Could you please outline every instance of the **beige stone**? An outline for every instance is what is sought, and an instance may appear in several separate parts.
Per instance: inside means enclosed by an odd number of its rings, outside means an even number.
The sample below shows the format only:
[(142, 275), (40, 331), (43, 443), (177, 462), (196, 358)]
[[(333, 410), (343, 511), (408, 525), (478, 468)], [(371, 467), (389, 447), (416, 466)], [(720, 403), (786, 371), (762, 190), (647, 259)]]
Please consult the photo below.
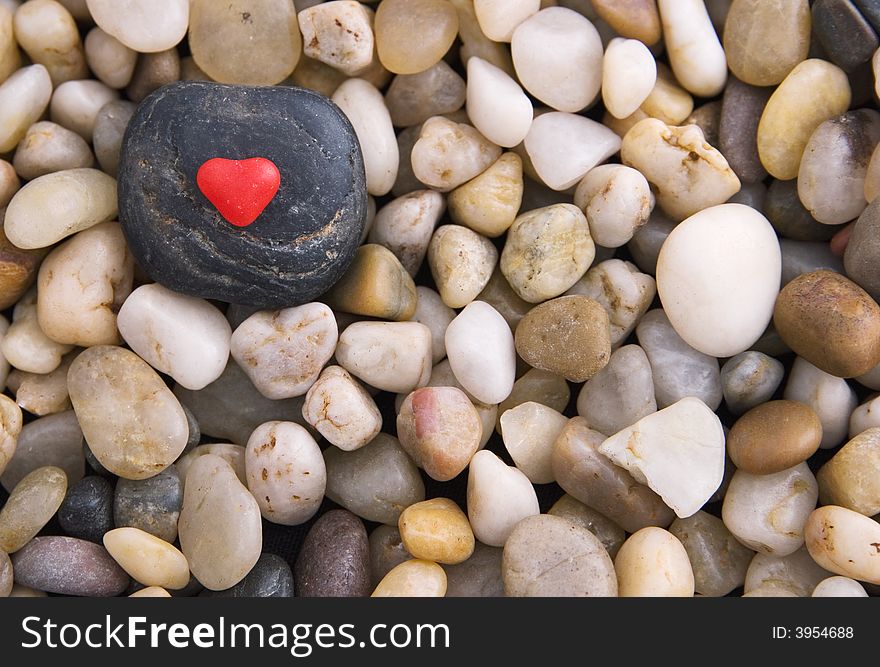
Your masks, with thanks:
[(406, 549), (415, 558), (433, 561), (437, 563), (452, 564), (460, 563), (468, 559), (474, 551), (475, 539), (466, 515), (453, 501), (447, 498), (438, 497), (411, 505), (401, 513), (398, 524), (401, 538)]
[(872, 519), (851, 510), (833, 505), (827, 505), (812, 512), (806, 522), (804, 532), (806, 547), (812, 557), (820, 566), (833, 573), (874, 584), (880, 583), (880, 552), (876, 545), (880, 543), (880, 525)]
[(858, 434), (837, 451), (833, 457), (819, 469), (817, 474), (820, 502), (824, 505), (834, 505), (841, 506), (867, 516), (872, 516), (880, 513), (880, 477), (877, 472), (880, 467), (880, 428), (872, 427)]
[(668, 531), (655, 527), (646, 527), (631, 535), (621, 547), (614, 561), (614, 566), (617, 576), (620, 597), (692, 597), (694, 593), (694, 574), (687, 553), (679, 540)]
[(378, 434), (382, 425), (382, 416), (372, 397), (346, 370), (339, 366), (328, 366), (323, 370), (318, 378), (306, 394), (302, 410), (303, 417), (329, 442), (342, 450), (351, 451), (364, 446)]
[(413, 559), (401, 563), (388, 572), (373, 591), (371, 597), (444, 597), (447, 585), (446, 573), (436, 562), (418, 559)]
[(474, 300), (487, 284), (498, 261), (498, 251), (489, 239), (466, 227), (458, 225), (442, 225), (435, 230), (428, 248), (428, 263), (437, 288), (444, 303), (451, 308), (462, 308)]
[(134, 527), (122, 527), (106, 532), (103, 537), (103, 544), (115, 561), (134, 579), (145, 586), (156, 586), (168, 589), (182, 589), (188, 584), (190, 576), (188, 562), (182, 552), (164, 540)]
[(481, 174), (451, 191), (447, 198), (449, 214), (453, 221), (490, 238), (494, 238), (504, 233), (513, 223), (521, 205), (524, 185), (523, 184), (522, 161), (516, 153), (506, 152)]
[(51, 520), (63, 501), (67, 488), (67, 480), (64, 471), (57, 467), (48, 466), (37, 469), (23, 478), (13, 489), (0, 512), (0, 551), (13, 554), (24, 546)]
[(458, 15), (454, 7), (444, 0), (390, 0), (379, 4), (375, 19), (375, 32), (379, 59), (389, 71), (399, 74), (411, 74), (424, 71), (439, 61), (451, 47), (459, 27)]

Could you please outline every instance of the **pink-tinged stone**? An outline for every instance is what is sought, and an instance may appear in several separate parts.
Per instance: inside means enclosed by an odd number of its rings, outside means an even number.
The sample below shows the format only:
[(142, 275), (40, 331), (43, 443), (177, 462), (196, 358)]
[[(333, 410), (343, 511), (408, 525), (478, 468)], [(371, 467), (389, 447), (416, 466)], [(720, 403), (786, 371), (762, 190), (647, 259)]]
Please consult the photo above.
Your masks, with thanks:
[(121, 594), (128, 586), (129, 576), (113, 559), (103, 546), (80, 539), (60, 536), (36, 537), (12, 557), (16, 583), (47, 592), (73, 596), (96, 597), (111, 597)]

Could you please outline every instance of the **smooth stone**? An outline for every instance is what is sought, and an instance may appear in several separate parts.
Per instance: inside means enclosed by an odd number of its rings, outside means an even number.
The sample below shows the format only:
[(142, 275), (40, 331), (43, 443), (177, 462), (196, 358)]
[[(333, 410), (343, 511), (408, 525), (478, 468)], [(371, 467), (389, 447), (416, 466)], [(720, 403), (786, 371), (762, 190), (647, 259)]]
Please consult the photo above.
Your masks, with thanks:
[[(139, 54), (99, 27), (90, 29), (84, 40), (85, 57), (89, 67), (98, 79), (112, 88), (121, 89), (128, 85), (134, 73)], [(72, 78), (83, 78), (84, 75)]]
[(380, 432), (370, 443), (354, 451), (347, 452), (334, 447), (327, 448), (324, 452), (327, 479), (326, 486), (326, 497), (365, 520), (392, 525), (396, 525), (400, 515), (405, 508), (425, 499), (425, 486), (417, 467), (396, 438)]
[(199, 596), (212, 597), (255, 598), (289, 598), (294, 596), (294, 580), (292, 570), (285, 559), (277, 555), (269, 553), (263, 553), (249, 573), (236, 585), (221, 591), (203, 591)]
[(704, 209), (723, 203), (740, 189), (740, 182), (722, 154), (706, 142), (702, 130), (693, 124), (681, 127), (671, 126), (655, 118), (646, 118), (635, 125), (624, 136), (620, 148), (622, 164), (638, 169), (652, 185), (657, 203), (667, 214), (677, 220), (682, 220)]
[(808, 59), (795, 66), (773, 93), (767, 103), (758, 126), (757, 137), (758, 150), (761, 162), (770, 175), (781, 180), (788, 180), (796, 177), (803, 153), (811, 134), (822, 122), (846, 112), (851, 100), (850, 86), (844, 72), (834, 65), (819, 59)]
[(603, 63), (602, 98), (608, 112), (619, 119), (623, 119), (635, 113), (653, 89), (656, 82), (656, 64), (653, 56), (645, 44), (636, 39), (613, 38), (606, 48)]
[(865, 182), (869, 160), (880, 139), (880, 114), (870, 109), (858, 109), (833, 118), (822, 123), (814, 130), (806, 144), (798, 172), (798, 193), (801, 201), (815, 219), (821, 223), (836, 225), (845, 223), (860, 215), (866, 206), (865, 193)]
[(371, 243), (359, 247), (350, 268), (331, 289), (321, 297), (334, 309), (359, 315), (399, 321), (409, 319), (415, 311), (417, 297), (414, 283), (408, 272), (391, 250), (381, 245)]
[(703, 596), (723, 597), (745, 582), (746, 573), (754, 553), (738, 542), (719, 518), (699, 510), (697, 513), (686, 519), (677, 518), (668, 529), (682, 543), (692, 565), (695, 583), (695, 592)]
[(497, 161), (477, 177), (453, 190), (448, 195), (447, 200), (450, 218), (455, 222), (465, 226), (487, 237), (494, 238), (504, 233), (513, 223), (520, 208), (524, 189), (521, 158), (514, 152), (504, 152)]
[(537, 176), (551, 189), (559, 191), (566, 190), (576, 184), (592, 169), (622, 149), (620, 138), (612, 131), (601, 124), (577, 114), (554, 111), (539, 115), (532, 123), (524, 140), (523, 145)]
[(246, 446), (245, 463), (248, 488), (256, 500), (262, 515), (266, 520), (278, 524), (291, 526), (305, 523), (317, 512), (323, 499), (326, 485), (326, 468), (320, 448), (305, 428), (293, 422), (273, 421), (261, 425), (253, 432)]
[(807, 460), (818, 448), (822, 438), (822, 426), (818, 416), (810, 407), (800, 402), (787, 400), (774, 400), (753, 407), (736, 421), (727, 436), (727, 450), (731, 460), (739, 470), (758, 475), (780, 472)]
[[(302, 41), (295, 5), (284, 0), (264, 0), (259, 4), (242, 7), (235, 4), (219, 4), (210, 0), (194, 0), (190, 5), (188, 43), (196, 64), (212, 79), (222, 83), (262, 86), (278, 84), (292, 73), (302, 53)], [(249, 15), (246, 20), (241, 19), (244, 12)]]
[[(145, 271), (171, 290), (194, 296), (263, 307), (286, 307), (310, 301), (340, 279), (354, 257), (364, 223), (367, 199), (360, 147), (350, 122), (328, 99), (305, 89), (282, 87), (253, 89), (192, 81), (173, 84), (146, 100), (131, 119), (122, 149), (119, 168), (119, 212), (133, 253)], [(195, 173), (207, 159), (217, 157), (218, 153), (229, 158), (260, 156), (273, 161), (283, 176), (281, 188), (246, 234), (224, 220), (215, 207), (197, 189)], [(212, 141), (205, 141), (200, 122), (163, 123), (162, 118), (193, 117), (194, 108), (203, 108), (212, 118)], [(181, 222), (170, 231), (165, 221), (170, 218)], [(287, 139), (281, 145), (271, 139), (282, 133)], [(176, 196), (182, 189), (192, 196)], [(292, 182), (286, 176), (294, 173), (298, 176)]]
[(388, 108), (393, 125), (397, 127), (410, 127), (419, 125), (431, 117), (457, 112), (465, 104), (467, 87), (464, 79), (443, 60), (439, 60), (436, 64), (421, 72), (413, 74), (402, 74), (395, 76), (385, 93), (385, 103)]
[(173, 47), (181, 41), (186, 33), (189, 16), (189, 4), (184, 0), (161, 0), (154, 2), (143, 0), (86, 0), (89, 14), (102, 29), (135, 51), (146, 52), (160, 51)]
[(192, 573), (204, 587), (213, 590), (223, 590), (235, 585), (244, 578), (257, 562), (262, 548), (262, 529), (259, 506), (247, 488), (240, 482), (233, 469), (226, 461), (215, 455), (207, 454), (196, 459), (187, 472), (183, 504), (179, 524), (179, 535), (181, 550), (188, 560)]
[(880, 425), (878, 406), (880, 406), (879, 396), (875, 396), (859, 406), (851, 413), (849, 421), (849, 437), (852, 438), (870, 428)]
[(408, 395), (399, 409), (396, 424), (400, 443), (409, 456), (434, 480), (447, 481), (455, 477), (465, 469), (475, 452), (479, 449), (482, 430), (480, 417), (471, 401), (464, 392), (454, 387), (426, 387), (415, 390)]
[(173, 48), (158, 53), (140, 54), (131, 80), (126, 89), (127, 96), (132, 101), (138, 103), (144, 100), (148, 95), (162, 87), (180, 80), (180, 58), (177, 50)]
[(3, 487), (10, 492), (26, 475), (43, 466), (54, 466), (63, 470), (71, 486), (83, 477), (85, 467), (82, 446), (82, 433), (75, 414), (72, 410), (62, 412), (31, 421), (23, 426), (17, 436), (17, 446), (0, 479)]
[(727, 78), (727, 64), (724, 50), (712, 24), (704, 3), (700, 0), (657, 0), (662, 25), (665, 44), (671, 67), (682, 86), (695, 95), (702, 97), (713, 97), (723, 89)]
[(64, 82), (54, 90), (50, 104), (50, 113), (49, 117), (51, 121), (77, 133), (88, 142), (92, 141), (97, 114), (104, 105), (119, 98), (119, 92), (94, 79), (85, 79)]
[(443, 569), (437, 564), (431, 561), (412, 559), (404, 562), (394, 568), (381, 580), (372, 593), (370, 597), (414, 597), (421, 598), (445, 596), (447, 585), (446, 575)]
[(425, 121), (413, 146), (411, 153), (412, 170), (416, 179), (425, 185), (443, 192), (448, 192), (481, 174), (501, 156), (501, 148), (490, 141), (470, 125), (440, 116), (434, 116)]
[(727, 160), (730, 167), (743, 183), (753, 183), (763, 180), (767, 175), (758, 155), (757, 140), (758, 125), (766, 104), (771, 94), (771, 90), (750, 85), (741, 81), (735, 77), (731, 77), (724, 91), (720, 118), (718, 147)]
[(744, 586), (744, 590), (747, 594), (753, 591), (770, 586), (787, 590), (799, 597), (810, 597), (817, 584), (828, 576), (829, 572), (818, 566), (804, 547), (789, 555), (781, 557), (759, 553), (754, 555), (748, 568)]
[(388, 70), (398, 74), (410, 74), (424, 71), (440, 60), (452, 45), (459, 27), (458, 13), (450, 3), (439, 0), (393, 0), (378, 6), (375, 19), (375, 33), (379, 59)]
[(20, 407), (5, 394), (0, 400), (0, 475), (4, 474), (5, 469), (14, 456), (17, 447), (17, 443), (22, 429), (23, 415)]
[(247, 480), (245, 461), (246, 452), (244, 446), (227, 443), (211, 443), (195, 447), (176, 461), (175, 466), (178, 472), (182, 489), (185, 488), (186, 481), (189, 470), (193, 463), (201, 457), (210, 454), (220, 457), (230, 465), (241, 483), (246, 486)]
[(811, 407), (818, 416), (822, 424), (822, 437), (820, 448), (826, 449), (837, 446), (846, 438), (850, 416), (858, 404), (855, 392), (844, 379), (829, 374), (815, 366), (803, 358), (797, 357), (792, 366), (783, 394), (784, 399), (799, 401)]
[(312, 526), (305, 538), (294, 566), (295, 587), (298, 597), (367, 597), (370, 592), (369, 544), (366, 531), (360, 519), (346, 510), (331, 510), (320, 517)]
[[(491, 40), (483, 33), (476, 15), (474, 2), (470, 0), (448, 0), (456, 9), (459, 19), (459, 37), (461, 41), (459, 56), (464, 63), (472, 56), (480, 57), (503, 69), (509, 74), (514, 75), (514, 69), (509, 50), (502, 44)], [(510, 17), (515, 16), (516, 10), (511, 10), (505, 14)], [(533, 1), (527, 0), (526, 6)], [(522, 3), (516, 3), (519, 8)]]
[(369, 443), (379, 432), (383, 423), (382, 416), (372, 397), (347, 371), (339, 366), (327, 366), (306, 394), (301, 416), (311, 425), (330, 443), (345, 451), (355, 450)]
[(601, 86), (603, 49), (601, 39), (594, 25), (585, 17), (570, 9), (563, 7), (549, 7), (532, 15), (517, 26), (511, 37), (511, 52), (517, 76), (525, 89), (536, 98), (558, 111), (577, 112), (590, 104), (598, 94)]
[(489, 39), (498, 42), (510, 42), (515, 28), (526, 19), (538, 12), (541, 7), (541, 0), (528, 0), (516, 2), (511, 2), (504, 0), (474, 0), (473, 4), (475, 14), (481, 30)]
[(592, 9), (620, 35), (630, 38), (637, 39), (650, 46), (655, 44), (661, 39), (661, 24), (655, 0), (627, 0), (623, 2), (619, 0), (591, 0)]
[(577, 414), (584, 418), (591, 429), (608, 436), (616, 433), (657, 411), (652, 370), (648, 358), (643, 349), (636, 345), (626, 345), (613, 352), (607, 365), (591, 378), (585, 382), (577, 397)]
[[(274, 400), (304, 395), (317, 379), (324, 366), (332, 356), (338, 339), (337, 325), (331, 309), (323, 303), (314, 302), (277, 311), (259, 311), (248, 318), (232, 332), (229, 347), (232, 357), (242, 368), (260, 393)], [(221, 374), (227, 359), (223, 354), (215, 379)], [(202, 387), (186, 387), (194, 390)]]
[(877, 471), (880, 466), (880, 428), (874, 427), (861, 432), (851, 439), (842, 447), (819, 470), (817, 474), (820, 502), (824, 505), (837, 505), (857, 512), (866, 516), (873, 516), (880, 513), (880, 484)]
[(417, 294), (417, 302), (416, 311), (410, 320), (422, 323), (431, 330), (432, 338), (432, 363), (436, 364), (446, 357), (445, 340), (445, 333), (448, 326), (458, 314), (444, 303), (437, 292), (427, 286), (419, 286), (416, 288)]
[(766, 584), (742, 595), (743, 598), (750, 597), (761, 597), (786, 598), (799, 597), (798, 595), (787, 588), (780, 586), (770, 584)]
[(832, 597), (836, 598), (845, 597), (868, 597), (868, 594), (860, 583), (848, 577), (836, 576), (832, 576), (821, 581), (814, 589), (810, 597)]
[(828, 241), (838, 229), (832, 226), (822, 224), (815, 220), (801, 202), (798, 196), (796, 180), (783, 181), (774, 179), (768, 189), (763, 209), (765, 214), (780, 236), (787, 239), (801, 241)]
[(612, 561), (600, 540), (589, 531), (564, 517), (545, 515), (526, 517), (513, 530), (504, 545), (502, 566), (505, 594), (510, 597), (616, 597), (618, 588)]
[(356, 76), (372, 63), (375, 42), (372, 27), (373, 12), (360, 3), (344, 0), (330, 4), (326, 3), (302, 9), (296, 17), (303, 36), (303, 51), (306, 56), (319, 60), (339, 70), (349, 76)]
[(848, 72), (870, 59), (874, 52), (880, 45), (877, 34), (867, 19), (851, 0), (817, 0), (812, 5), (812, 21), (813, 33), (830, 60)]
[(614, 560), (614, 568), (616, 572), (620, 597), (693, 597), (695, 589), (695, 577), (687, 552), (681, 542), (670, 532), (658, 527), (646, 527), (631, 535), (623, 544)]
[(302, 398), (279, 400), (268, 399), (258, 391), (238, 364), (230, 360), (221, 376), (202, 390), (194, 391), (186, 389), (179, 385), (175, 387), (174, 394), (192, 413), (196, 418), (202, 433), (213, 438), (229, 440), (234, 443), (246, 443), (253, 430), (262, 423), (274, 420), (297, 420), (301, 418)]
[(403, 545), (414, 558), (452, 565), (464, 562), (473, 554), (475, 543), (474, 536), (466, 515), (451, 499), (438, 497), (416, 503), (408, 507), (401, 513), (398, 524)]
[(612, 463), (610, 459), (600, 454), (599, 448), (606, 438), (603, 434), (590, 429), (583, 417), (575, 417), (570, 420), (557, 439), (552, 456), (552, 464), (557, 483), (565, 491), (579, 501), (603, 514), (628, 532), (634, 532), (646, 526), (669, 526), (675, 515), (659, 496), (647, 486), (639, 482), (625, 469)]
[(13, 488), (0, 512), (0, 551), (14, 553), (26, 545), (53, 517), (63, 502), (67, 488), (67, 481), (63, 470), (53, 466), (46, 466), (37, 469), (27, 475)]
[(760, 553), (777, 556), (785, 556), (795, 552), (804, 544), (804, 526), (810, 513), (815, 508), (818, 495), (818, 484), (806, 463), (801, 463), (793, 467), (773, 474), (755, 475), (739, 470), (735, 472), (725, 495), (722, 510), (722, 519), (727, 527), (741, 543)]
[(840, 257), (832, 251), (829, 244), (820, 242), (794, 241), (787, 239), (780, 239), (779, 243), (782, 254), (782, 285), (784, 286), (800, 275), (823, 269), (843, 274), (845, 272), (843, 262)]
[(517, 523), (524, 518), (541, 513), (534, 487), (523, 472), (505, 464), (492, 452), (483, 449), (475, 454), (469, 467), (467, 490), (468, 517), (475, 536), (481, 542), (490, 546), (503, 546)]
[(115, 178), (117, 176), (122, 143), (127, 126), (136, 109), (136, 105), (123, 99), (106, 103), (99, 111), (95, 118), (94, 132), (92, 141), (96, 158), (104, 171)]
[(498, 251), (489, 239), (466, 227), (458, 225), (442, 225), (434, 231), (428, 249), (427, 259), (431, 273), (444, 304), (451, 308), (462, 308), (472, 302), (480, 293), (488, 282), (498, 261)]
[(103, 546), (91, 542), (70, 537), (49, 536), (34, 538), (20, 551), (12, 559), (16, 583), (42, 591), (71, 596), (96, 597), (113, 597), (123, 592), (129, 584), (129, 576), (113, 559)]
[(174, 292), (158, 284), (140, 286), (128, 295), (117, 315), (117, 326), (123, 338), (133, 351), (158, 371), (168, 374), (180, 385), (191, 390), (200, 390), (221, 376), (228, 360), (230, 344), (231, 328), (222, 313), (207, 301)]
[[(679, 335), (690, 345), (699, 351), (717, 357), (729, 357), (744, 351), (757, 341), (771, 320), (781, 273), (781, 254), (774, 230), (767, 220), (755, 210), (740, 204), (724, 204), (698, 212), (680, 224), (671, 232), (660, 251), (657, 264), (657, 289), (666, 314)], [(724, 298), (735, 293), (736, 299)]]
[(640, 270), (651, 275), (656, 274), (656, 262), (663, 243), (677, 223), (672, 220), (655, 207), (648, 221), (635, 232), (632, 239), (626, 246), (632, 256), (635, 263)]
[(496, 268), (486, 286), (477, 299), (490, 305), (500, 314), (513, 332), (518, 324), (528, 311), (532, 308), (532, 304), (522, 299), (514, 290), (499, 268)]
[(499, 421), (495, 429), (501, 434), (500, 418), (505, 412), (527, 402), (535, 402), (553, 409), (558, 412), (563, 412), (569, 404), (571, 393), (568, 383), (561, 377), (547, 371), (531, 368), (515, 381), (510, 395), (498, 405), (498, 413)]
[(443, 566), (447, 579), (446, 597), (484, 597), (495, 598), (504, 597), (502, 566), (503, 549), (487, 546), (477, 542), (472, 556), (460, 564)]
[(518, 83), (503, 70), (477, 57), (471, 57), (467, 63), (467, 93), (466, 100), (468, 116), (476, 129), (491, 142), (503, 147), (514, 147), (526, 138), (533, 120), (533, 108), (531, 102)]
[(859, 216), (852, 228), (852, 232), (843, 257), (843, 261), (847, 276), (866, 291), (874, 298), (880, 298), (880, 280), (877, 276), (876, 269), (876, 263), (880, 257), (880, 244), (876, 241), (878, 230), (880, 230), (880, 198), (875, 198), (864, 210)]
[(657, 77), (654, 88), (642, 104), (637, 112), (622, 121), (619, 134), (623, 136), (636, 123), (646, 117), (656, 118), (670, 125), (680, 125), (690, 116), (694, 108), (694, 101), (690, 93), (681, 86), (669, 67), (664, 63), (657, 63)]
[(613, 559), (625, 539), (625, 531), (611, 520), (592, 508), (587, 506), (568, 494), (564, 494), (548, 511), (547, 514), (564, 518), (576, 525), (585, 528), (600, 540), (609, 556)]
[(14, 14), (18, 6), (18, 2), (4, 3), (0, 11), (0, 82), (4, 81), (19, 69), (22, 63), (19, 47), (14, 34)]
[(499, 420), (504, 445), (517, 467), (535, 484), (545, 484), (555, 481), (552, 466), (552, 455), (555, 442), (568, 420), (564, 415), (550, 407), (534, 402), (525, 402), (502, 413)]
[[(3, 110), (0, 114), (0, 152), (7, 153), (15, 149), (31, 125), (39, 120), (49, 105), (53, 90), (50, 75), (43, 65), (36, 64), (18, 69), (0, 84), (0, 106)], [(16, 58), (18, 53), (16, 47)]]
[(103, 535), (114, 528), (114, 489), (112, 484), (101, 476), (90, 475), (71, 485), (57, 513), (60, 526), (69, 536), (101, 544)]
[(583, 382), (591, 378), (607, 364), (611, 354), (610, 326), (606, 310), (596, 300), (580, 295), (558, 297), (538, 305), (528, 312), (518, 325), (515, 334), (515, 346), (520, 357), (533, 367), (559, 375), (573, 382)]
[(403, 562), (412, 559), (412, 555), (404, 547), (400, 533), (396, 525), (379, 525), (369, 535), (371, 584), (374, 588), (391, 569)]
[[(411, 277), (417, 274), (428, 250), (432, 235), (445, 210), (445, 202), (442, 193), (423, 189), (406, 194), (391, 201), (378, 211), (370, 228), (367, 240), (370, 244), (377, 244), (390, 250)], [(374, 249), (375, 260), (381, 259), (389, 276), (376, 275), (377, 285), (395, 287), (400, 291), (397, 296), (387, 287), (375, 290), (380, 296), (387, 289), (389, 306), (399, 300), (401, 309), (411, 308), (412, 292), (409, 283), (386, 253)], [(396, 311), (378, 315), (387, 319), (398, 319)], [(356, 285), (349, 285), (349, 289), (356, 289)], [(363, 275), (360, 282), (368, 277)]]
[(5, 551), (0, 551), (0, 598), (9, 597), (13, 589), (14, 584), (12, 564), (11, 560)]
[[(880, 190), (880, 152), (875, 148), (868, 163), (868, 166), (865, 175), (864, 197), (867, 202), (873, 202)], [(880, 57), (877, 57), (878, 72), (880, 72)], [(880, 48), (877, 52), (880, 53)]]
[(595, 257), (595, 245), (590, 235), (588, 223), (582, 211), (572, 204), (554, 204), (522, 213), (515, 220), (509, 231), (500, 260), (501, 272), (519, 297), (531, 303), (538, 303), (558, 296), (568, 290), (583, 276)]
[[(129, 252), (121, 226), (115, 222), (105, 222), (80, 232), (53, 249), (42, 263), (37, 278), (37, 318), (39, 326), (46, 336), (57, 343), (86, 347), (100, 345), (117, 345), (122, 341), (117, 327), (117, 313), (131, 290), (133, 278), (133, 259)], [(62, 355), (71, 349), (64, 348)]]
[(841, 377), (852, 377), (864, 374), (880, 363), (880, 306), (859, 286), (842, 275), (825, 270), (800, 275), (782, 289), (776, 302), (773, 319), (777, 331), (794, 352), (828, 373)]
[(183, 501), (183, 487), (180, 476), (175, 467), (169, 467), (153, 477), (142, 480), (119, 479), (116, 484), (113, 502), (113, 522), (116, 527), (132, 527), (153, 535), (162, 540), (171, 543), (176, 540), (178, 532), (178, 523)]
[(90, 146), (80, 135), (49, 121), (40, 121), (30, 127), (16, 150), (13, 161), (16, 173), (24, 179), (32, 180), (49, 173), (71, 169), (92, 167), (95, 160)]
[(784, 368), (781, 362), (766, 354), (752, 350), (741, 353), (727, 360), (721, 368), (721, 381), (725, 404), (733, 414), (739, 415), (769, 400), (774, 394), (784, 378)]
[(146, 586), (158, 586), (168, 589), (182, 589), (188, 584), (190, 576), (188, 562), (182, 552), (169, 543), (151, 534), (134, 527), (121, 527), (110, 531), (103, 536), (103, 544), (113, 558), (133, 579)]
[(649, 486), (682, 518), (690, 517), (709, 500), (719, 487), (723, 478), (725, 438), (720, 419), (698, 398), (689, 397), (650, 415), (610, 437), (599, 446), (598, 451), (616, 464), (628, 470), (636, 480)]
[(45, 334), (38, 321), (37, 304), (37, 290), (31, 287), (25, 293), (13, 309), (11, 326), (5, 317), (1, 325), (4, 334), (0, 340), (0, 354), (3, 358), (0, 368), (4, 382), (8, 380), (11, 366), (20, 371), (45, 374), (57, 369), (60, 365), (63, 355), (71, 351), (72, 346), (61, 344), (50, 338)]
[(711, 409), (717, 409), (723, 398), (718, 359), (698, 351), (687, 344), (674, 329), (663, 309), (654, 309), (645, 314), (636, 328), (636, 335), (651, 364), (656, 398), (658, 407), (665, 408), (683, 398), (690, 396), (698, 397)]
[(186, 445), (189, 433), (186, 416), (179, 402), (155, 371), (132, 352), (116, 346), (96, 346), (83, 351), (72, 364), (68, 374), (70, 397), (83, 434), (91, 449), (103, 466), (115, 474), (128, 479), (145, 479), (161, 472), (177, 459)]
[(40, 264), (47, 251), (43, 249), (27, 250), (19, 248), (12, 243), (6, 236), (1, 225), (0, 228), (0, 307), (5, 309), (16, 304), (24, 295), (33, 283), (37, 275)]
[(431, 332), (425, 325), (415, 322), (355, 322), (347, 327), (340, 335), (335, 354), (339, 365), (361, 380), (378, 389), (398, 393), (408, 392), (427, 383), (430, 374), (432, 354)]
[(736, 78), (754, 86), (771, 86), (781, 83), (795, 66), (807, 58), (811, 34), (811, 19), (809, 3), (805, 0), (735, 0), (729, 3), (730, 9), (727, 20), (723, 25), (723, 43), (728, 66)]
[(848, 509), (833, 505), (828, 505), (817, 509), (810, 514), (804, 529), (807, 550), (818, 565), (833, 573), (874, 584), (880, 583), (880, 559), (875, 544), (880, 542), (880, 526), (873, 519)]
[(597, 245), (607, 248), (615, 248), (625, 245), (639, 228), (647, 222), (655, 202), (647, 181), (643, 175), (634, 169), (621, 165), (601, 165), (590, 170), (579, 183), (575, 192), (574, 202), (584, 213), (589, 224), (591, 236)]
[(461, 311), (446, 329), (445, 342), (448, 359), (455, 377), (468, 392), (478, 400), (489, 405), (500, 403), (510, 395), (515, 378), (516, 362), (516, 352), (513, 335), (500, 313), (487, 303), (480, 301), (473, 301)]

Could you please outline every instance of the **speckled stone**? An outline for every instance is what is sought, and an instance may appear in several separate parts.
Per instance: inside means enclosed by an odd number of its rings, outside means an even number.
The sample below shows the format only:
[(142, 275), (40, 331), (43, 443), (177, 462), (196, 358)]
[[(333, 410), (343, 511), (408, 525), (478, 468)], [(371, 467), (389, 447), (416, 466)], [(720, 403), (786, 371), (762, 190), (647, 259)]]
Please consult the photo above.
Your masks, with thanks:
[(91, 475), (84, 478), (69, 488), (67, 494), (58, 511), (58, 519), (62, 528), (69, 536), (101, 544), (104, 533), (114, 528), (113, 505), (114, 486), (102, 477)]
[(294, 573), (298, 597), (367, 597), (371, 592), (368, 537), (363, 524), (356, 516), (345, 510), (331, 510), (320, 517), (313, 525), (306, 537), (295, 563)]
[(113, 559), (104, 547), (91, 542), (70, 537), (51, 536), (35, 538), (12, 557), (16, 583), (39, 590), (64, 595), (91, 597), (109, 597), (118, 595), (124, 591), (129, 583), (129, 576)]
[(179, 475), (176, 469), (173, 465), (152, 478), (141, 480), (120, 479), (116, 485), (114, 501), (114, 520), (117, 527), (129, 526), (138, 528), (170, 543), (174, 542), (177, 536), (177, 526), (183, 499), (183, 490)]
[[(133, 253), (146, 272), (168, 288), (191, 295), (265, 307), (282, 307), (310, 301), (338, 281), (354, 256), (365, 220), (367, 198), (362, 154), (350, 122), (326, 98), (308, 90), (293, 88), (247, 88), (192, 81), (170, 84), (144, 101), (130, 122), (122, 148), (119, 169), (120, 215)], [(196, 186), (195, 177), (201, 165), (210, 158), (244, 159), (256, 156), (272, 160), (281, 173), (281, 187), (256, 221), (246, 228), (229, 224)]]
[(199, 594), (200, 597), (224, 597), (247, 598), (280, 597), (294, 597), (294, 584), (292, 571), (287, 562), (279, 556), (269, 553), (263, 553), (253, 568), (243, 580), (231, 588), (219, 591), (206, 590)]

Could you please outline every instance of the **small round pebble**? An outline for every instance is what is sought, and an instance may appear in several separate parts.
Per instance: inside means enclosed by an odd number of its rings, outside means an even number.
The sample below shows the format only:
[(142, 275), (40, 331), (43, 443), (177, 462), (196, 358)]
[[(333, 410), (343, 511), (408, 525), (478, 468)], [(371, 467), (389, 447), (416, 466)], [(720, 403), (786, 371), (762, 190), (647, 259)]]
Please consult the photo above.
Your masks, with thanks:
[(158, 586), (168, 589), (181, 589), (187, 585), (190, 577), (189, 566), (182, 552), (169, 543), (151, 534), (132, 527), (121, 527), (110, 531), (103, 536), (103, 543), (108, 552), (124, 570), (137, 581), (147, 586)]
[(827, 505), (817, 509), (811, 513), (806, 522), (804, 533), (807, 550), (813, 558), (820, 566), (833, 573), (874, 584), (880, 583), (880, 552), (874, 544), (880, 543), (880, 527), (873, 519), (848, 509), (833, 505)]
[(617, 577), (620, 597), (693, 597), (695, 581), (691, 564), (684, 546), (672, 533), (657, 527), (645, 527), (632, 535), (623, 544), (613, 562)]
[(485, 450), (481, 450), (475, 454), (469, 467), (467, 490), (468, 517), (476, 537), (481, 542), (490, 546), (503, 546), (516, 524), (525, 517), (540, 514), (536, 492), (528, 478), (518, 469), (507, 465), (492, 452)]
[(473, 553), (475, 544), (474, 535), (465, 513), (450, 499), (441, 497), (423, 501), (410, 506), (403, 511), (399, 519), (399, 532), (405, 548), (415, 558), (453, 565), (467, 560)]
[(104, 534), (115, 527), (113, 506), (114, 496), (114, 486), (104, 478), (96, 475), (88, 475), (70, 487), (58, 511), (58, 519), (62, 528), (69, 536), (101, 544)]
[(447, 579), (444, 570), (436, 563), (427, 560), (413, 559), (404, 562), (394, 568), (381, 580), (372, 593), (371, 597), (444, 597), (447, 589)]
[(366, 597), (370, 592), (369, 544), (366, 531), (360, 519), (346, 510), (331, 510), (320, 517), (313, 525), (306, 536), (294, 566), (294, 574), (296, 590), (299, 597)]
[(37, 469), (25, 476), (12, 490), (0, 512), (0, 550), (9, 553), (16, 552), (27, 544), (53, 517), (63, 502), (67, 488), (67, 479), (62, 469), (51, 466), (46, 466)]
[(143, 480), (119, 479), (116, 484), (113, 503), (113, 521), (116, 527), (133, 527), (153, 535), (160, 539), (170, 543), (177, 539), (178, 523), (183, 500), (183, 487), (180, 476), (174, 465), (154, 476)]

